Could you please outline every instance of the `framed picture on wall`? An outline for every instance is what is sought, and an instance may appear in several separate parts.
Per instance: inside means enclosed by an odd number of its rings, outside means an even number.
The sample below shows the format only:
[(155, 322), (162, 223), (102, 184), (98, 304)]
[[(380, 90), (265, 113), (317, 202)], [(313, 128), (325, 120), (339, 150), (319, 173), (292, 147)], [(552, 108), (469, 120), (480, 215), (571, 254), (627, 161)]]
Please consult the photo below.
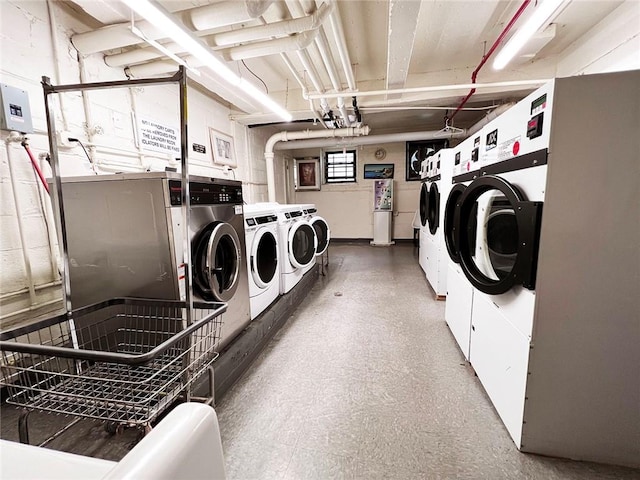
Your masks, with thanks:
[(211, 145), (211, 149), (213, 153), (213, 164), (224, 165), (231, 167), (237, 167), (237, 163), (235, 153), (233, 137), (209, 127), (209, 132)]
[(305, 159), (294, 159), (295, 185), (295, 191), (316, 190), (320, 190), (320, 158), (307, 158)]
[(364, 164), (364, 179), (392, 179), (394, 176), (394, 164)]
[(445, 139), (437, 139), (439, 140), (417, 141), (406, 142), (406, 181), (419, 181), (420, 179), (421, 162), (433, 155), (439, 150), (448, 146), (448, 141)]

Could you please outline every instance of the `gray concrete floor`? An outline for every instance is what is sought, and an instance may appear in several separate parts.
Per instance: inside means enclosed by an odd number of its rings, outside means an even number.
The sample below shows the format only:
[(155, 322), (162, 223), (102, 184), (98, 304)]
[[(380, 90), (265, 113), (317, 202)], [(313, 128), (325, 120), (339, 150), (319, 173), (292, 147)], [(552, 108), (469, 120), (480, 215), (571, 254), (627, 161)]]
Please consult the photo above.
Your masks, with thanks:
[(345, 478), (376, 479), (428, 479), (451, 478), (486, 479), (639, 479), (639, 470), (558, 459), (520, 453), (511, 440), (474, 373), (465, 362), (444, 320), (444, 302), (436, 302), (417, 261), (417, 251), (408, 243), (387, 248), (343, 244), (331, 246), (328, 276), (322, 277), (299, 308), (239, 382), (235, 384), (217, 406), (229, 479), (322, 479)]

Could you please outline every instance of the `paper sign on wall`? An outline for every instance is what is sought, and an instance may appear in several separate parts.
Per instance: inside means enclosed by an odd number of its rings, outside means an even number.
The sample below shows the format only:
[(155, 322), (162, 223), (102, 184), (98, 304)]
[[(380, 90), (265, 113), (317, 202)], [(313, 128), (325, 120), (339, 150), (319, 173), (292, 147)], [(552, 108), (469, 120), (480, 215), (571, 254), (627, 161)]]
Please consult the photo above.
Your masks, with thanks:
[(145, 150), (163, 153), (180, 155), (180, 140), (178, 130), (176, 127), (164, 125), (147, 118), (140, 118), (138, 126), (140, 143), (140, 147)]

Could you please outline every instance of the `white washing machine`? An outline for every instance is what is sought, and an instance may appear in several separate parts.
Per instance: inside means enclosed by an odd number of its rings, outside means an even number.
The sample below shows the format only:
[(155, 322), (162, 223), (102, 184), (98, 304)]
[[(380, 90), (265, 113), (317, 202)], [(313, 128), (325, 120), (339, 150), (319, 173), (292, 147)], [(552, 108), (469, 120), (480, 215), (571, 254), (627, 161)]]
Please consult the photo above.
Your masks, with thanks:
[(317, 238), (316, 256), (320, 256), (326, 252), (329, 246), (331, 237), (330, 228), (327, 221), (324, 218), (317, 214), (317, 209), (315, 204), (300, 204), (300, 206), (306, 219), (310, 222), (316, 232)]
[(251, 319), (253, 320), (272, 304), (279, 297), (280, 289), (280, 276), (278, 230), (278, 217), (276, 204), (261, 204), (245, 205), (244, 211), (248, 273)]
[(452, 230), (462, 272), (475, 289), (472, 304), (469, 359), (497, 411), (518, 448), (533, 453), (609, 463), (639, 465), (640, 454), (638, 410), (640, 403), (640, 378), (635, 367), (640, 363), (640, 345), (638, 280), (640, 197), (637, 180), (638, 156), (637, 133), (640, 129), (640, 70), (557, 79), (541, 87), (482, 129), (478, 173), (453, 179), (468, 183), (455, 205)]
[(302, 278), (305, 272), (312, 268), (316, 260), (317, 238), (314, 228), (304, 216), (303, 212), (299, 205), (280, 205), (278, 213), (279, 253), (281, 269), (280, 293), (284, 294), (289, 292)]
[[(70, 280), (73, 308), (122, 296), (177, 300), (185, 298), (182, 197), (181, 175), (169, 172), (140, 173), (63, 178), (63, 189), (67, 219), (68, 251), (71, 262)], [(193, 292), (195, 300), (228, 302), (228, 308), (224, 315), (219, 348), (223, 348), (246, 327), (250, 320), (243, 209), (242, 184), (238, 181), (190, 176), (190, 236)]]
[(451, 189), (451, 184), (454, 156), (453, 149), (442, 149), (428, 159), (429, 164), (427, 180), (424, 184), (428, 190), (426, 211), (427, 223), (425, 230), (426, 277), (438, 300), (445, 300), (447, 291), (448, 255), (444, 239), (444, 223), (446, 200)]
[(447, 300), (445, 308), (445, 319), (466, 360), (469, 360), (469, 355), (472, 309), (475, 290), (464, 274), (460, 264), (458, 247), (456, 243), (458, 204), (462, 194), (470, 181), (478, 175), (479, 163), (479, 154), (481, 147), (482, 137), (480, 132), (460, 143), (452, 150), (453, 163), (452, 170), (452, 180), (444, 207), (444, 218), (443, 227), (444, 243), (448, 254), (447, 267)]

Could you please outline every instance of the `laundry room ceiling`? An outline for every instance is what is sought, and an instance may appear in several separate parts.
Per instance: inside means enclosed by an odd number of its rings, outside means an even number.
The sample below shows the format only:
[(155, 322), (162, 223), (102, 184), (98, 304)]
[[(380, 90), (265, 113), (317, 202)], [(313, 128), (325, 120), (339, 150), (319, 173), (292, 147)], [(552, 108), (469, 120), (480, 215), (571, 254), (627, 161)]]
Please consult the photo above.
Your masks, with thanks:
[[(459, 113), (453, 114), (470, 88), (443, 88), (450, 85), (469, 84), (473, 72), (519, 9), (527, 4), (507, 35), (505, 41), (540, 7), (540, 2), (481, 0), (458, 1), (414, 0), (225, 0), (221, 1), (177, 0), (159, 2), (178, 21), (208, 44), (236, 74), (250, 82), (292, 114), (295, 122), (278, 124), (282, 130), (369, 125), (374, 133), (436, 130), (445, 126), (445, 117), (452, 117), (449, 124), (464, 128), (476, 122), (494, 106), (520, 99), (535, 87), (534, 83), (478, 89)], [(483, 83), (548, 79), (556, 76), (558, 60), (564, 51), (620, 5), (622, 1), (564, 0), (559, 9), (503, 70), (497, 71), (491, 67), (495, 53), (478, 72), (476, 82)], [(177, 69), (177, 63), (140, 39), (94, 42), (97, 33), (79, 32), (72, 40), (82, 54), (104, 54), (107, 64), (126, 71), (132, 78), (166, 74)], [(252, 126), (280, 123), (279, 119), (259, 104), (233, 89), (222, 85), (213, 72), (193, 79), (219, 96), (232, 107), (234, 120)], [(115, 36), (131, 37), (129, 8), (117, 1), (75, 0), (66, 4), (76, 15), (85, 17), (87, 25), (110, 26)], [(137, 25), (146, 35), (193, 65), (193, 59), (182, 49), (136, 18)], [(316, 98), (323, 93), (342, 92), (343, 98)], [(434, 91), (421, 91), (421, 87), (443, 87)], [(377, 96), (368, 95), (373, 91), (382, 91)], [(206, 67), (194, 65), (206, 74)]]

